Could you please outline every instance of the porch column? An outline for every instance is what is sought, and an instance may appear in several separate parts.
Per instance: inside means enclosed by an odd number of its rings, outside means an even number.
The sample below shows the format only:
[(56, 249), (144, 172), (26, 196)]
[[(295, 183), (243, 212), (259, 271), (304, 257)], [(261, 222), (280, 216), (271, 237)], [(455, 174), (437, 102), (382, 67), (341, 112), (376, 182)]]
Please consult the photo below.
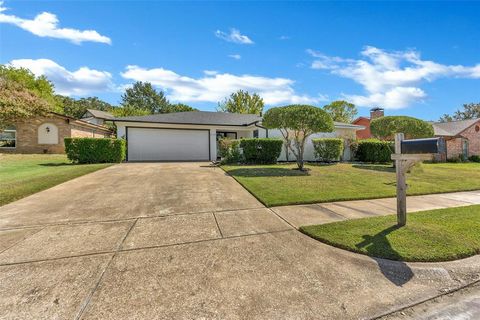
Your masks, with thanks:
[(216, 129), (210, 129), (210, 160), (212, 161), (216, 161), (217, 159), (217, 152), (216, 133)]

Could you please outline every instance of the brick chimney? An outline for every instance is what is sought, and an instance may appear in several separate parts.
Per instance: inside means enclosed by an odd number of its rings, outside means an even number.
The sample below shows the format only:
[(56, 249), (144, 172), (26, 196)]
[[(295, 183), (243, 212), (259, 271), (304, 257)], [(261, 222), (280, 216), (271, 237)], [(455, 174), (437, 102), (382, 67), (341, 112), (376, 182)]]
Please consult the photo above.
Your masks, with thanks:
[(384, 116), (384, 110), (383, 108), (375, 107), (370, 110), (370, 119), (374, 119), (379, 118)]

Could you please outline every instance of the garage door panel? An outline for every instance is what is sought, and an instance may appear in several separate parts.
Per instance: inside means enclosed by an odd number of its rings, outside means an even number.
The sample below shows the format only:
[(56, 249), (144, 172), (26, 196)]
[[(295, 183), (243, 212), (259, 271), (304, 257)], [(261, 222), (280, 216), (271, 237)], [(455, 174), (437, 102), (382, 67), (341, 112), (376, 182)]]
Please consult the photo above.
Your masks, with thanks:
[(209, 130), (203, 130), (167, 129), (149, 128), (128, 128), (128, 161), (208, 161), (210, 157), (209, 144)]

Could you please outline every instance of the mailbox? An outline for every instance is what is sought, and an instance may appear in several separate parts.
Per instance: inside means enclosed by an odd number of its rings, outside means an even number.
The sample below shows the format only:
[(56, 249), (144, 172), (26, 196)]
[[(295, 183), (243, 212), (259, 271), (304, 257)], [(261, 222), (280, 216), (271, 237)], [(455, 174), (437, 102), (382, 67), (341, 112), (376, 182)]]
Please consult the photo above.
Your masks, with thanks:
[(401, 141), (401, 154), (426, 154), (445, 153), (445, 140), (442, 138), (427, 138), (425, 139), (417, 139), (405, 140)]

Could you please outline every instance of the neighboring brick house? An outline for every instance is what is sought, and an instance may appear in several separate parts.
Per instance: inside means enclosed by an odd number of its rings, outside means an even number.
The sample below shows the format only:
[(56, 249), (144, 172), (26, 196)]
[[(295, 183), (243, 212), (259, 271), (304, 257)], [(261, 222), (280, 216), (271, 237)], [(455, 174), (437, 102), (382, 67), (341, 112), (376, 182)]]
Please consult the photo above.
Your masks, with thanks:
[(378, 108), (372, 108), (370, 111), (370, 118), (366, 117), (359, 117), (352, 122), (352, 124), (357, 125), (364, 126), (365, 128), (366, 129), (356, 131), (356, 138), (359, 139), (368, 139), (373, 137), (370, 130), (370, 124), (371, 120), (376, 118), (383, 117), (384, 115), (384, 109), (380, 108), (376, 107)]
[(467, 158), (473, 155), (480, 155), (480, 119), (472, 119), (468, 120), (437, 123), (432, 123), (434, 130), (435, 136), (445, 138), (447, 153), (446, 155), (447, 159), (457, 158), (461, 156)]
[(0, 153), (64, 153), (64, 137), (92, 137), (96, 138), (109, 137), (113, 134), (108, 128), (56, 113), (51, 113), (46, 116), (41, 116), (30, 119), (8, 126), (2, 131), (0, 131)]

